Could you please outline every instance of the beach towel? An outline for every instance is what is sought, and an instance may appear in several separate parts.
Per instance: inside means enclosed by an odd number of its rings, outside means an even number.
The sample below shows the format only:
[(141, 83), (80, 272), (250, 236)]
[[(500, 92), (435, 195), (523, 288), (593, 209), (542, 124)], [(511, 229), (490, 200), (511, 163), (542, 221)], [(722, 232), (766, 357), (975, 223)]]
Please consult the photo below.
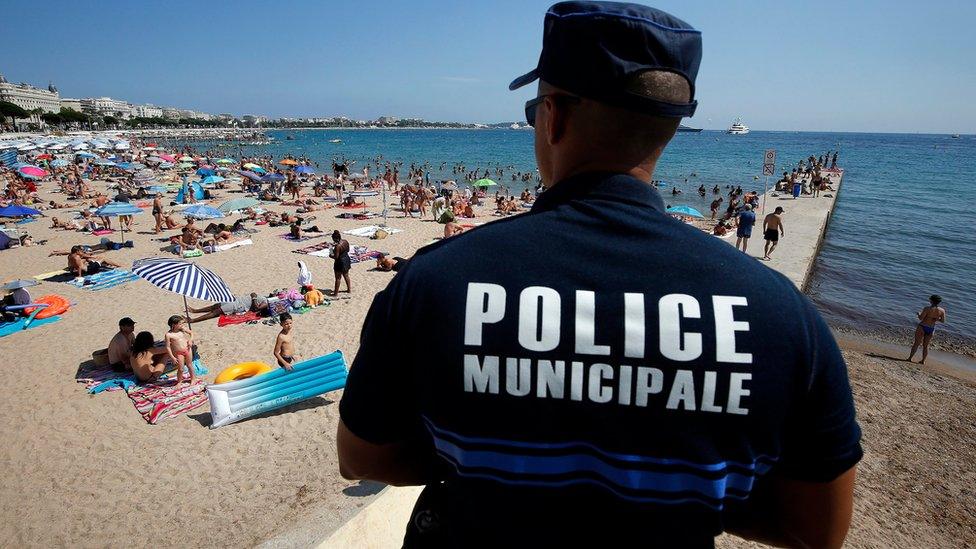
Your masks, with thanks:
[(3, 337), (35, 328), (41, 326), (60, 320), (60, 316), (54, 316), (49, 318), (39, 319), (35, 318), (25, 330), (24, 326), (27, 319), (26, 317), (18, 319), (12, 322), (6, 323), (0, 323), (0, 337)]
[(371, 226), (362, 227), (354, 229), (343, 231), (343, 234), (346, 234), (359, 237), (372, 238), (378, 230), (382, 229), (390, 235), (402, 232), (401, 229), (371, 225)]
[(317, 234), (313, 235), (305, 234), (299, 239), (294, 238), (290, 233), (286, 233), (277, 236), (282, 239), (295, 242), (303, 242), (309, 240), (320, 238), (327, 236), (324, 234)]
[(242, 324), (251, 321), (255, 321), (261, 319), (261, 317), (258, 313), (251, 311), (246, 312), (246, 313), (238, 315), (221, 315), (218, 319), (217, 326), (220, 327)]
[[(381, 252), (369, 250), (366, 246), (353, 245), (348, 253), (352, 264), (364, 261), (375, 260), (383, 255)], [(294, 253), (300, 253), (317, 257), (328, 258), (333, 243), (322, 243), (322, 244), (294, 250)]]
[(206, 394), (206, 381), (199, 379), (190, 384), (182, 383), (177, 385), (175, 380), (150, 383), (145, 385), (129, 387), (126, 391), (136, 409), (149, 424), (156, 424), (160, 421), (181, 415), (200, 407), (208, 402), (208, 398)]
[(367, 205), (364, 203), (355, 203), (353, 204), (342, 204), (337, 207), (344, 209), (350, 209), (363, 208)]
[[(138, 381), (134, 374), (117, 371), (108, 366), (101, 367), (92, 366), (81, 370), (76, 375), (76, 382), (83, 383), (88, 393), (93, 394), (123, 390), (138, 385)], [(208, 370), (198, 358), (192, 362), (197, 376), (202, 376), (208, 374)], [(166, 367), (170, 370), (158, 379), (164, 381), (175, 378), (175, 369), (168, 361)]]
[(293, 249), (293, 253), (305, 254), (309, 255), (313, 255), (317, 252), (324, 250), (326, 251), (325, 257), (328, 257), (328, 252), (331, 248), (333, 244), (330, 242), (322, 242), (322, 243), (311, 245), (301, 248), (294, 250)]
[(95, 236), (100, 236), (112, 234), (114, 233), (114, 231), (110, 229), (98, 229), (100, 230), (92, 231), (91, 234)]
[(250, 239), (245, 239), (230, 243), (216, 246), (214, 247), (214, 251), (224, 251), (243, 246), (252, 245), (253, 241)]
[(73, 279), (66, 282), (67, 284), (92, 291), (98, 291), (107, 289), (124, 284), (133, 280), (139, 279), (139, 277), (127, 270), (121, 269), (113, 269), (86, 276), (80, 281)]
[(26, 218), (16, 222), (17, 225), (25, 224), (30, 223), (37, 221), (37, 219), (33, 218)]

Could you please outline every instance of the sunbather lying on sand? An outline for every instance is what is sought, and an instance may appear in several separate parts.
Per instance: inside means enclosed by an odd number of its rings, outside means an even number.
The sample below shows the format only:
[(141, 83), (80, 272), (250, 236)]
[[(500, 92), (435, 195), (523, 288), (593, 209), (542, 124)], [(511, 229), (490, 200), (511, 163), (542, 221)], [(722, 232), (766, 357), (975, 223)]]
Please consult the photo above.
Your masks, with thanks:
[(95, 258), (94, 254), (85, 252), (79, 244), (72, 247), (68, 257), (68, 269), (78, 277), (95, 274), (101, 271), (121, 267), (121, 265), (113, 261), (105, 259), (99, 262)]
[(219, 317), (222, 315), (231, 315), (242, 314), (251, 311), (260, 313), (268, 309), (268, 302), (267, 298), (261, 297), (254, 293), (241, 297), (237, 297), (235, 301), (227, 303), (223, 303), (212, 305), (198, 309), (190, 308), (190, 312), (197, 313), (203, 313), (199, 317), (189, 319), (191, 323), (194, 323)]

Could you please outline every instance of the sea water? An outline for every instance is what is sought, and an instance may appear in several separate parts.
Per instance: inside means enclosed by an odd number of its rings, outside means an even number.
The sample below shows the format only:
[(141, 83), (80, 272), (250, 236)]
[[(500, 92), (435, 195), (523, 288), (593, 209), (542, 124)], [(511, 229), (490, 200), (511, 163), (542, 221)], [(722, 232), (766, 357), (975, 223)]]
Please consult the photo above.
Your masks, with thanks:
[[(764, 149), (777, 150), (777, 174), (792, 169), (800, 159), (839, 150), (839, 165), (845, 169), (844, 184), (807, 292), (833, 326), (904, 339), (910, 338), (916, 322), (915, 313), (927, 304), (929, 294), (941, 294), (949, 321), (939, 335), (971, 349), (976, 347), (976, 201), (976, 183), (972, 176), (976, 159), (976, 136), (951, 137), (943, 135), (785, 132), (753, 132), (747, 135), (730, 135), (715, 131), (678, 134), (666, 150), (654, 176), (666, 183), (660, 187), (667, 205), (690, 204), (708, 216), (712, 187), (718, 185), (727, 198), (727, 184), (761, 192), (765, 182), (760, 176)], [(305, 155), (327, 170), (333, 158), (354, 159), (353, 172), (382, 155), (383, 159), (430, 165), (430, 180), (457, 179), (451, 168), (459, 162), (468, 168), (492, 168), (492, 176), (511, 193), (519, 193), (527, 184), (511, 181), (512, 171), (535, 172), (531, 130), (272, 130), (273, 144), (261, 146), (227, 147), (227, 154)], [(787, 237), (780, 245), (789, 246), (789, 211), (785, 217)], [(709, 190), (703, 199), (696, 192), (702, 183)], [(495, 178), (494, 167), (506, 168), (503, 177)], [(675, 187), (683, 192), (675, 197), (670, 190)], [(695, 252), (675, 249), (675, 254)]]

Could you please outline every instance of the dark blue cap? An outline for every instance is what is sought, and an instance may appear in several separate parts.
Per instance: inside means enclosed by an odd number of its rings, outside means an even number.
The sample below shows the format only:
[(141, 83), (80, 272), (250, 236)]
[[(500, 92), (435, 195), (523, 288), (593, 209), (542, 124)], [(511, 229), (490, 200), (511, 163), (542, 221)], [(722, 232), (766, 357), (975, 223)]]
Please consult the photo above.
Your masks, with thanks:
[[(616, 2), (581, 2), (571, 1), (554, 4), (545, 15), (543, 46), (537, 68), (511, 82), (509, 89), (514, 90), (540, 78), (548, 83), (580, 96), (641, 113), (667, 117), (692, 116), (697, 106), (694, 99), (696, 78), (702, 55), (701, 33), (683, 21), (663, 11), (636, 4)], [(633, 77), (649, 70), (672, 72), (683, 76), (690, 85), (692, 101), (685, 104), (676, 104), (650, 99), (627, 90)]]

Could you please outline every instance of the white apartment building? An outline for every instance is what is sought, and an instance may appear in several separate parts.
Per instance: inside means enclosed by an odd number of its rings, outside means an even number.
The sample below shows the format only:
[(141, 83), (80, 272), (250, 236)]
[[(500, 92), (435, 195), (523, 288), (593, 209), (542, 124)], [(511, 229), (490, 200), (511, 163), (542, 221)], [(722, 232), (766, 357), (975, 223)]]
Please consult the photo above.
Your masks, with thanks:
[(163, 108), (148, 104), (143, 105), (133, 105), (131, 109), (131, 114), (133, 117), (148, 118), (157, 118), (163, 116)]
[(60, 112), (60, 97), (57, 89), (51, 83), (46, 90), (23, 83), (16, 84), (10, 83), (0, 73), (0, 101), (6, 101), (17, 105), (26, 110), (30, 111), (39, 108), (47, 112)]
[(128, 119), (131, 115), (131, 106), (128, 102), (107, 97), (100, 97), (98, 98), (85, 98), (80, 100), (82, 110), (87, 113), (99, 116), (110, 116), (121, 119)]

